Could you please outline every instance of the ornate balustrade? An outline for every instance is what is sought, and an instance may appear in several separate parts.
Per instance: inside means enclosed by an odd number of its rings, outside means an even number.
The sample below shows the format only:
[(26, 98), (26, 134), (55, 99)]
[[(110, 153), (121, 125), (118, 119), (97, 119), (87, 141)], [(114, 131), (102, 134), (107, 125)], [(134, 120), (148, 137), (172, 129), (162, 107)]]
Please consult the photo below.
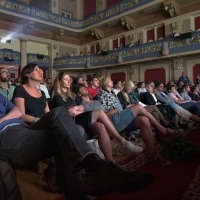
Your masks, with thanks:
[(102, 21), (116, 16), (138, 7), (149, 3), (154, 1), (156, 0), (126, 0), (102, 11), (82, 20), (68, 19), (70, 18), (62, 17), (61, 15), (55, 14), (51, 12), (37, 8), (24, 4), (14, 1), (4, 0), (0, 0), (0, 10), (7, 10), (13, 13), (13, 15), (18, 14), (19, 14), (31, 17), (50, 22), (51, 23), (61, 25), (66, 27), (67, 28), (71, 28), (75, 30), (80, 29), (86, 28), (92, 25), (94, 25)]
[(37, 63), (39, 66), (44, 67), (50, 67), (50, 61), (49, 56), (45, 55), (41, 55), (30, 53), (28, 53), (27, 56), (27, 63)]
[[(193, 33), (193, 38), (190, 38), (182, 40), (178, 37), (174, 38), (170, 38), (144, 44), (136, 45), (131, 47), (127, 47), (119, 50), (110, 51), (108, 54), (103, 56), (99, 55), (82, 56), (70, 57), (62, 57), (54, 59), (54, 64), (53, 68), (55, 69), (82, 68), (88, 68), (99, 67), (118, 64), (127, 64), (143, 60), (141, 59), (151, 60), (152, 58), (156, 59), (165, 58), (169, 58), (174, 56), (178, 53), (185, 53), (191, 51), (200, 50), (200, 32), (195, 32), (197, 33)], [(167, 55), (163, 51), (163, 47), (167, 48)]]

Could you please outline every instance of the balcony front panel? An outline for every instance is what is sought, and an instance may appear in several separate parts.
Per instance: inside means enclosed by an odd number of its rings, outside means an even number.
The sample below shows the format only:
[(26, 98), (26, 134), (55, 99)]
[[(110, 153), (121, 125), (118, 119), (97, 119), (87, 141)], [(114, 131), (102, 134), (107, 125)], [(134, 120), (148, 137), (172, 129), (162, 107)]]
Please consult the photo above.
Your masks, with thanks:
[[(103, 56), (99, 55), (95, 55), (80, 57), (79, 56), (75, 57), (66, 57), (54, 59), (54, 69), (61, 69), (74, 68), (72, 69), (80, 68), (84, 69), (85, 67), (89, 68), (98, 67), (105, 67), (109, 65), (134, 63), (141, 62), (144, 58), (146, 61), (154, 59), (168, 58), (172, 58), (178, 54), (190, 54), (191, 51), (199, 54), (200, 44), (200, 32), (195, 32), (197, 33), (193, 33), (193, 36), (194, 37), (182, 40), (179, 37), (175, 38), (170, 38), (144, 44), (137, 45), (130, 47), (124, 48), (119, 50), (111, 51), (107, 55)], [(167, 48), (168, 53), (167, 55), (163, 55), (163, 47)]]
[(15, 17), (15, 13), (20, 14), (26, 16), (33, 17), (33, 22), (35, 18), (40, 20), (44, 20), (44, 24), (47, 20), (47, 22), (52, 23), (52, 25), (56, 25), (54, 24), (65, 26), (66, 28), (70, 28), (74, 30), (75, 31), (79, 29), (83, 29), (96, 24), (105, 20), (108, 19), (118, 16), (118, 15), (134, 9), (154, 1), (156, 0), (142, 0), (138, 1), (134, 0), (126, 0), (113, 6), (95, 14), (89, 17), (82, 20), (78, 20), (67, 18), (57, 14), (44, 10), (38, 8), (32, 7), (28, 5), (13, 1), (5, 0), (0, 0), (0, 11), (6, 10), (12, 12)]

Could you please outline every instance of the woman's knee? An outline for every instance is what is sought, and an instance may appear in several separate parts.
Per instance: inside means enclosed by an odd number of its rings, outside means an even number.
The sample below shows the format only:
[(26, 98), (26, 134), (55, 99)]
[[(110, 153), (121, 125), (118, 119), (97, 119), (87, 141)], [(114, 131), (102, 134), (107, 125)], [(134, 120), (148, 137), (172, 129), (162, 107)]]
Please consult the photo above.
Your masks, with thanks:
[(150, 126), (150, 123), (147, 117), (143, 116), (138, 116), (135, 121), (137, 127), (142, 128), (143, 127)]

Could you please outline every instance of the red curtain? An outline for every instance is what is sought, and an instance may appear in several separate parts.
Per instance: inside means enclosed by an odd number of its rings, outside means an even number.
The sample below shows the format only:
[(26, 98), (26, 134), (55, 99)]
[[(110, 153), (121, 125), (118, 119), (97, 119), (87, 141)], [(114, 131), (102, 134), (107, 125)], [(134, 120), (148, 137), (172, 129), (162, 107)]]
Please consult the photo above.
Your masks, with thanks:
[(90, 53), (93, 54), (94, 54), (94, 46), (91, 46), (90, 49)]
[(193, 68), (193, 81), (195, 85), (196, 83), (197, 76), (200, 74), (200, 64), (196, 64)]
[(100, 52), (99, 51), (99, 44), (96, 44), (96, 53)]
[(120, 44), (122, 44), (124, 48), (125, 46), (125, 37), (121, 37), (123, 38), (120, 38)]
[(96, 0), (84, 0), (84, 18), (88, 17), (96, 13)]
[(200, 16), (196, 17), (195, 18), (195, 30), (196, 32), (199, 28), (200, 30)]
[(164, 82), (162, 83), (166, 84), (166, 76), (165, 69), (161, 68), (157, 68), (155, 69), (150, 69), (146, 70), (144, 76), (145, 82), (150, 81), (158, 80)]
[(157, 40), (162, 37), (164, 40), (165, 36), (165, 27), (163, 26), (159, 27), (157, 29)]
[(107, 8), (108, 8), (122, 1), (123, 0), (107, 0)]
[(147, 41), (152, 40), (154, 41), (154, 29), (150, 29), (152, 30), (148, 30), (147, 33)]
[(125, 73), (123, 72), (119, 72), (117, 73), (112, 73), (111, 76), (111, 80), (114, 82), (117, 80), (125, 81)]
[(118, 48), (118, 39), (114, 40), (113, 41), (113, 50), (116, 48)]
[(87, 79), (88, 82), (90, 82), (91, 76), (92, 75), (87, 75), (86, 79)]

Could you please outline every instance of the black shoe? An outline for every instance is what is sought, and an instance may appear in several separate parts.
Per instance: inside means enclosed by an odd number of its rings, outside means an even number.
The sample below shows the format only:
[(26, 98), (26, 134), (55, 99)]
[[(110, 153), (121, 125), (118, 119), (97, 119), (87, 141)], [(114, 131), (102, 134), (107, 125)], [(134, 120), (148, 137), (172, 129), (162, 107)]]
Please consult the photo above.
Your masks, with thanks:
[(53, 193), (59, 193), (59, 194), (63, 193), (61, 189), (57, 183), (57, 176), (56, 169), (56, 165), (54, 165), (50, 164), (44, 171), (43, 173), (48, 186), (49, 191)]
[(131, 172), (124, 170), (114, 162), (105, 162), (105, 165), (100, 169), (96, 171), (90, 173), (86, 172), (85, 179), (85, 187), (88, 195), (101, 195), (106, 194), (113, 191), (127, 192), (130, 191), (138, 190), (148, 186), (154, 179), (153, 175), (149, 173), (141, 172)]

